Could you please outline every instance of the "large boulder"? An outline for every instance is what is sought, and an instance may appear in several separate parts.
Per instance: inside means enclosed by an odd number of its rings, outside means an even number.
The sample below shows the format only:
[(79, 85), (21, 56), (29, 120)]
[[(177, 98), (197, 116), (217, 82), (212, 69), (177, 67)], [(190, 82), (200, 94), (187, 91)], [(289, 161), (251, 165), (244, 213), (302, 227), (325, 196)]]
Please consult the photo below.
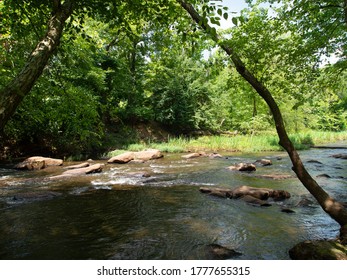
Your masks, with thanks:
[(291, 259), (298, 260), (347, 260), (347, 247), (336, 241), (320, 240), (315, 241), (305, 241), (300, 243), (296, 245), (291, 249), (289, 250), (289, 254)]
[(155, 149), (151, 149), (147, 150), (138, 152), (126, 152), (111, 158), (106, 162), (111, 163), (118, 163), (122, 164), (127, 163), (134, 160), (135, 161), (146, 161), (156, 159), (163, 157), (163, 155), (159, 150)]
[(62, 159), (58, 159), (46, 157), (37, 156), (33, 156), (28, 158), (22, 162), (15, 165), (16, 170), (17, 169), (26, 170), (37, 170), (45, 168), (49, 166), (59, 166), (63, 165), (63, 161)]

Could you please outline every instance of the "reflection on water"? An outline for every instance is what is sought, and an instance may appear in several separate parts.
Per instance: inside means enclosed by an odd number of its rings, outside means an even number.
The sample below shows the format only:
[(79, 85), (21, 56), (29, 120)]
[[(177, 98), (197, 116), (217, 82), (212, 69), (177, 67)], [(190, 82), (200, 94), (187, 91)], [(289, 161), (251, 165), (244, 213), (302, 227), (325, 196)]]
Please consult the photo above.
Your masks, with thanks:
[[(4, 167), (0, 169), (0, 237), (0, 259), (207, 259), (206, 246), (213, 243), (228, 247), (242, 253), (237, 259), (289, 259), (288, 250), (297, 243), (305, 239), (332, 238), (338, 234), (338, 225), (321, 210), (296, 178), (277, 180), (258, 178), (255, 174), (291, 174), (291, 165), (284, 153), (266, 153), (268, 154), (230, 155), (220, 159), (203, 158), (184, 160), (178, 155), (167, 155), (162, 159), (141, 164), (107, 165), (103, 173), (56, 181), (45, 180), (48, 176), (62, 172), (61, 168), (55, 168), (34, 172), (20, 172)], [(288, 201), (277, 203), (265, 208), (251, 206), (237, 200), (222, 199), (201, 194), (198, 190), (202, 186), (212, 186), (229, 188), (242, 185), (285, 189), (293, 195)], [(330, 150), (313, 150), (302, 152), (303, 159), (311, 173), (315, 176), (326, 172), (332, 178), (316, 178), (328, 192), (342, 200), (347, 202), (346, 181), (343, 177), (347, 167), (347, 161), (333, 159), (329, 156), (337, 151)], [(253, 174), (232, 172), (225, 169), (229, 165), (243, 161), (251, 162), (264, 157), (271, 159), (274, 164), (268, 167), (261, 167)], [(313, 203), (307, 207), (296, 207), (304, 196)], [(281, 212), (282, 207), (290, 207), (296, 211), (293, 215)], [(279, 155), (283, 160), (276, 160)]]

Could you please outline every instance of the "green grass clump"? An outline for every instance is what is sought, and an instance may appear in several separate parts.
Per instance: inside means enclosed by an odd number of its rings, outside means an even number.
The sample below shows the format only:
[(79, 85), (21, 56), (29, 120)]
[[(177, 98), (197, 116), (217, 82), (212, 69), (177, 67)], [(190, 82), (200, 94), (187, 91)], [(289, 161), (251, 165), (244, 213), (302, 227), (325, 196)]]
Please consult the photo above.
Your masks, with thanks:
[[(190, 152), (199, 151), (231, 151), (250, 152), (273, 151), (279, 151), (284, 149), (278, 145), (279, 140), (277, 134), (273, 133), (268, 133), (265, 135), (236, 135), (232, 136), (228, 135), (223, 135), (203, 136), (195, 138), (181, 137), (173, 138), (169, 138), (168, 141), (159, 143), (154, 142), (130, 144), (124, 148), (110, 152), (106, 156), (113, 156), (121, 153), (126, 150), (135, 151), (145, 150), (150, 148), (154, 149), (158, 149), (163, 152), (172, 153)], [(289, 136), (295, 147), (297, 150), (307, 149), (315, 145), (330, 143), (347, 140), (347, 131), (343, 132), (308, 131), (306, 132), (291, 134)]]

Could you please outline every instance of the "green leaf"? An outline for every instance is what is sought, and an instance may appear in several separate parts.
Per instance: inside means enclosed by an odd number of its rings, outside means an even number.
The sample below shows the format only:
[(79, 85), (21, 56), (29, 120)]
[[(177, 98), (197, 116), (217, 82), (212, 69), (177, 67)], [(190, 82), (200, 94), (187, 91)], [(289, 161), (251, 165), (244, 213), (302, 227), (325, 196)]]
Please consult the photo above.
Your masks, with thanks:
[(228, 13), (226, 11), (223, 15), (223, 17), (226, 21), (228, 18)]
[(238, 24), (238, 18), (237, 17), (233, 17), (232, 19), (232, 23), (237, 26)]

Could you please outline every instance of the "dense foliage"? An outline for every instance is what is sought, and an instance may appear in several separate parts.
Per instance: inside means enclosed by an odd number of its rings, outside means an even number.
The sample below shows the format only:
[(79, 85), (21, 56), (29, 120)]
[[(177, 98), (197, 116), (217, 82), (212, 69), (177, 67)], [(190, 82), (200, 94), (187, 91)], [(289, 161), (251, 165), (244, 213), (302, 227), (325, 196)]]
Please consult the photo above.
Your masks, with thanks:
[[(59, 49), (28, 96), (24, 100), (4, 129), (2, 137), (14, 145), (46, 148), (47, 153), (64, 154), (92, 153), (102, 148), (109, 132), (114, 131), (127, 124), (155, 121), (177, 134), (185, 134), (198, 130), (217, 132), (236, 130), (240, 133), (257, 133), (273, 131), (272, 117), (264, 103), (230, 65), (227, 57), (214, 48), (214, 44), (203, 35), (179, 9), (174, 1), (139, 1), (117, 3), (113, 1), (92, 1), (85, 7), (76, 0), (74, 13), (68, 21)], [(311, 1), (284, 1), (270, 12), (255, 3), (265, 1), (247, 1), (253, 4), (236, 17), (215, 4), (214, 9), (202, 11), (214, 13), (211, 22), (217, 24), (221, 18), (229, 18), (231, 28), (220, 31), (226, 39), (231, 37), (230, 44), (237, 49), (249, 68), (273, 93), (282, 110), (288, 130), (297, 132), (307, 129), (340, 131), (346, 128), (347, 93), (346, 80), (346, 27), (342, 12), (336, 12), (323, 6), (337, 6), (339, 1), (328, 1), (322, 6), (317, 6)], [(26, 58), (44, 32), (53, 1), (1, 1), (0, 6), (1, 21), (0, 26), (0, 89), (6, 85), (25, 63)], [(332, 25), (336, 24), (336, 34), (328, 33), (329, 25), (323, 20), (329, 17)], [(338, 59), (330, 63), (322, 60), (332, 56)], [(297, 3), (294, 14), (291, 2)]]

